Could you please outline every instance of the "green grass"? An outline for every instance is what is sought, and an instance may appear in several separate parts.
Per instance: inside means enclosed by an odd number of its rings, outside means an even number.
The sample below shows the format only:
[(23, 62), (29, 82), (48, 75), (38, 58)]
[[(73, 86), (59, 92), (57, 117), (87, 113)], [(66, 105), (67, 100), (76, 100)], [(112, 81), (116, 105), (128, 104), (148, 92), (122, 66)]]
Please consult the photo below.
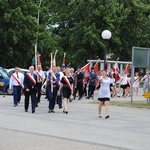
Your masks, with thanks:
[(110, 101), (110, 105), (122, 106), (123, 107), (128, 107), (141, 108), (145, 108), (150, 109), (150, 105), (148, 103), (147, 105), (147, 100), (143, 100), (145, 101), (133, 101), (131, 104), (131, 101)]

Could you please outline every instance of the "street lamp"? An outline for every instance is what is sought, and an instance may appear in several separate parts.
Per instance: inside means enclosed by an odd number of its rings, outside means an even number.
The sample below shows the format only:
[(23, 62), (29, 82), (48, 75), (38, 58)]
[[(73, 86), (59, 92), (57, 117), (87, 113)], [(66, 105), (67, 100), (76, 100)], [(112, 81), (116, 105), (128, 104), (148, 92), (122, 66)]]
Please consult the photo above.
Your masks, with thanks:
[(101, 33), (103, 34), (101, 35), (105, 42), (104, 56), (104, 70), (106, 70), (106, 59), (107, 47), (107, 43), (109, 39), (110, 39), (112, 35), (110, 31), (109, 30), (105, 30)]

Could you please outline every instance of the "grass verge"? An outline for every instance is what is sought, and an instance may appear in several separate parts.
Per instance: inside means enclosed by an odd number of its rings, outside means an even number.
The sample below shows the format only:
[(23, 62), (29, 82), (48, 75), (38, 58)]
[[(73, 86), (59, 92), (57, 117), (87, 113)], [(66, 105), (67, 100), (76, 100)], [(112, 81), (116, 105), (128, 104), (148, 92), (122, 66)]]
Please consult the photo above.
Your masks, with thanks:
[(147, 104), (147, 100), (143, 100), (145, 101), (133, 101), (132, 103), (129, 101), (110, 101), (110, 105), (122, 106), (123, 107), (128, 107), (141, 108), (145, 108), (150, 109), (150, 105)]

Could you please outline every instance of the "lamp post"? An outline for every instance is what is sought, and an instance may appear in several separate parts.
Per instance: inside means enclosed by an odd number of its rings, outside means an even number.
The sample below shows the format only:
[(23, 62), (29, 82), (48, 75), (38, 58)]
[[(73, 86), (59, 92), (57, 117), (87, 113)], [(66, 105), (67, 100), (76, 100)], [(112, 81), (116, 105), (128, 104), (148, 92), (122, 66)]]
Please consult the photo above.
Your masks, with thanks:
[(109, 30), (105, 30), (101, 33), (103, 34), (101, 35), (105, 42), (104, 56), (104, 70), (106, 70), (106, 59), (107, 47), (107, 43), (109, 39), (110, 39), (112, 35), (110, 31)]

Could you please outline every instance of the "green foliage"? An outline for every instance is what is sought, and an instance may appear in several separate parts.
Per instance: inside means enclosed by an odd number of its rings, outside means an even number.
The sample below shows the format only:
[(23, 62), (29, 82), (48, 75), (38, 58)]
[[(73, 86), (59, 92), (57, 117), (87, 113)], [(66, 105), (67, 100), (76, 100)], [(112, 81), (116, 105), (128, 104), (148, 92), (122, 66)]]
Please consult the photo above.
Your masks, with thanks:
[[(150, 2), (147, 0), (134, 0), (130, 1), (120, 0), (52, 0), (42, 0), (42, 4), (39, 9), (39, 0), (0, 0), (0, 35), (1, 33), (0, 42), (0, 65), (4, 67), (14, 67), (16, 64), (22, 67), (26, 67), (31, 64), (32, 59), (34, 55), (34, 46), (37, 38), (38, 40), (38, 51), (42, 54), (43, 65), (49, 66), (50, 59), (49, 54), (57, 49), (58, 51), (57, 60), (57, 64), (61, 65), (63, 57), (63, 52), (67, 53), (66, 57), (67, 63), (71, 63), (75, 67), (79, 65), (84, 65), (87, 61), (87, 59), (96, 59), (100, 56), (100, 60), (104, 58), (104, 41), (101, 36), (102, 31), (106, 29), (110, 30), (112, 33), (112, 37), (108, 42), (108, 53), (113, 53), (113, 58), (115, 61), (118, 57), (122, 60), (131, 61), (131, 50), (133, 46), (149, 47), (150, 36), (149, 32), (150, 22)], [(39, 11), (39, 26), (37, 23), (37, 17)]]

